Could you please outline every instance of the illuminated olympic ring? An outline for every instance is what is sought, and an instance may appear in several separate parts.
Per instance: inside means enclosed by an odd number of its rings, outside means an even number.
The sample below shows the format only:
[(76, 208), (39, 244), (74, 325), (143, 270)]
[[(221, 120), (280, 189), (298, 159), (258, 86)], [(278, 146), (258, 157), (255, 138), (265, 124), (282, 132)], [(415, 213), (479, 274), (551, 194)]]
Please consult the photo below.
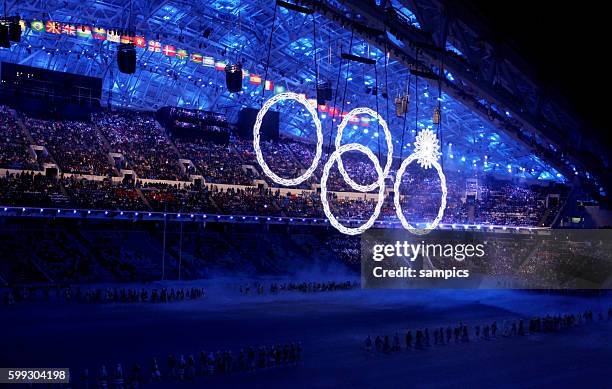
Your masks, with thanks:
[[(276, 95), (266, 101), (257, 115), (253, 130), (253, 142), (257, 160), (265, 174), (277, 183), (286, 186), (296, 186), (310, 178), (317, 167), (322, 155), (323, 136), (321, 123), (316, 110), (303, 96), (292, 92), (284, 92)], [(272, 172), (264, 160), (260, 147), (260, 130), (263, 119), (268, 110), (276, 103), (285, 100), (294, 100), (304, 105), (313, 118), (316, 129), (317, 139), (315, 157), (309, 168), (299, 177), (292, 179), (286, 179), (279, 176)]]
[[(342, 233), (350, 235), (360, 234), (371, 227), (379, 216), (384, 200), (385, 180), (389, 173), (391, 166), (393, 149), (391, 135), (386, 123), (378, 113), (368, 108), (356, 108), (344, 117), (338, 128), (338, 132), (335, 143), (336, 148), (324, 166), (321, 181), (321, 199), (324, 212), (332, 225)], [(253, 142), (257, 160), (265, 174), (277, 183), (286, 186), (296, 186), (310, 178), (316, 169), (321, 158), (323, 138), (321, 124), (316, 110), (316, 106), (312, 106), (303, 96), (290, 92), (285, 92), (274, 96), (264, 103), (257, 115), (253, 131), (254, 137)], [(446, 206), (447, 194), (446, 179), (441, 166), (437, 161), (440, 155), (440, 144), (433, 131), (426, 129), (419, 132), (414, 143), (414, 152), (405, 159), (396, 173), (394, 188), (394, 202), (397, 216), (403, 227), (413, 234), (425, 235), (437, 227), (443, 216)], [(260, 130), (263, 118), (272, 105), (283, 100), (294, 100), (304, 105), (311, 115), (315, 123), (317, 138), (315, 157), (310, 167), (299, 177), (292, 179), (285, 179), (272, 172), (264, 160), (260, 147)], [(402, 177), (408, 165), (416, 160), (422, 168), (427, 169), (433, 166), (436, 170), (441, 181), (442, 195), (441, 204), (436, 218), (423, 229), (416, 228), (408, 223), (401, 208), (399, 191)], [(349, 228), (340, 224), (330, 210), (330, 206), (327, 200), (327, 183), (330, 171), (335, 162), (337, 161), (339, 170), (347, 183), (355, 190), (362, 192), (370, 192), (378, 187), (378, 199), (374, 212), (365, 224), (355, 228)], [(368, 147), (355, 143), (340, 145), (343, 130), (351, 118), (364, 112), (376, 118), (381, 124), (385, 133), (387, 145), (387, 161), (384, 171), (381, 167), (380, 162)], [(359, 185), (351, 179), (342, 164), (342, 154), (349, 151), (359, 151), (365, 154), (373, 163), (378, 176), (377, 180), (369, 185)]]
[(396, 214), (403, 227), (413, 234), (422, 235), (428, 234), (429, 232), (437, 227), (443, 217), (446, 206), (447, 198), (446, 178), (443, 172), (441, 165), (434, 159), (429, 159), (427, 162), (433, 166), (436, 170), (440, 179), (440, 183), (442, 191), (441, 205), (440, 205), (437, 216), (432, 223), (427, 223), (427, 227), (423, 229), (414, 228), (410, 223), (408, 223), (403, 213), (400, 202), (400, 186), (403, 175), (407, 167), (414, 161), (419, 159), (421, 157), (417, 153), (413, 153), (403, 161), (396, 173), (394, 185), (394, 203), (396, 211)]
[[(379, 122), (383, 129), (385, 135), (387, 146), (387, 161), (383, 173), (384, 177), (387, 177), (391, 168), (393, 157), (393, 150), (392, 137), (386, 122), (376, 111), (366, 107), (360, 107), (352, 110), (344, 117), (337, 130), (337, 135), (335, 139), (335, 143), (336, 149), (339, 149), (344, 128), (352, 118), (360, 114), (367, 114), (375, 118)], [(372, 191), (378, 187), (378, 180), (369, 185), (361, 185), (352, 180), (344, 167), (341, 158), (338, 161), (338, 168), (346, 183), (353, 189), (362, 192), (368, 192)]]
[[(321, 181), (321, 199), (324, 212), (332, 225), (341, 232), (348, 235), (355, 235), (360, 234), (367, 230), (374, 224), (380, 213), (384, 200), (385, 182), (384, 182), (386, 175), (384, 175), (379, 161), (369, 148), (360, 144), (354, 143), (350, 143), (339, 147), (332, 153), (329, 159), (324, 166)], [(373, 163), (379, 177), (375, 183), (378, 188), (378, 198), (374, 212), (365, 224), (355, 228), (348, 228), (339, 223), (330, 210), (330, 206), (327, 200), (327, 183), (330, 170), (336, 161), (340, 167), (342, 154), (349, 151), (359, 151), (365, 154)], [(363, 190), (357, 189), (362, 192), (368, 192), (371, 190)]]

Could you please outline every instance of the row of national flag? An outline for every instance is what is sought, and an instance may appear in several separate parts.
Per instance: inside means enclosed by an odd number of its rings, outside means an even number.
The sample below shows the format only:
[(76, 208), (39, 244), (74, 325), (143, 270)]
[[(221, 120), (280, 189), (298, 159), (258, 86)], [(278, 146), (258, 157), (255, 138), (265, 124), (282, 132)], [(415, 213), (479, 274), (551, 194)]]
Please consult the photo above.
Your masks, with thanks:
[(52, 21), (45, 22), (38, 20), (34, 20), (30, 22), (31, 29), (35, 32), (44, 32), (52, 34), (75, 36), (87, 39), (91, 38), (99, 40), (117, 43), (132, 43), (136, 46), (142, 48), (146, 48), (146, 39), (141, 36), (134, 36), (122, 34), (120, 30), (108, 29), (100, 27), (93, 27), (86, 25), (77, 25)]
[[(87, 25), (78, 25), (53, 21), (31, 20), (29, 26), (33, 32), (73, 36), (85, 39), (92, 39), (116, 43), (133, 44), (137, 47), (148, 51), (162, 54), (168, 57), (172, 57), (182, 61), (195, 63), (221, 71), (225, 70), (227, 62), (197, 53), (190, 53), (185, 49), (178, 48), (172, 45), (164, 45), (158, 40), (147, 40), (144, 36), (132, 35), (126, 35), (123, 31), (115, 29), (106, 29), (102, 27), (94, 27)], [(332, 117), (344, 117), (347, 113), (333, 107), (325, 105), (317, 105), (316, 99), (309, 99), (309, 103), (317, 108), (319, 112), (324, 113)], [(248, 83), (252, 85), (261, 85), (264, 78), (256, 74), (250, 74), (248, 70), (243, 70), (243, 79), (248, 79)], [(272, 91), (279, 93), (285, 92), (285, 88), (279, 84), (275, 87), (272, 80), (265, 80), (265, 90)], [(365, 117), (360, 118), (354, 117), (349, 122), (365, 126), (369, 126), (371, 122), (376, 120)], [(23, 31), (27, 28), (28, 22), (21, 19), (20, 24)]]
[[(160, 41), (154, 40), (147, 40), (142, 36), (138, 36), (126, 35), (119, 30), (111, 29), (106, 29), (102, 27), (92, 27), (88, 25), (77, 25), (52, 21), (31, 20), (30, 27), (34, 32), (73, 36), (86, 39), (93, 39), (126, 44), (131, 43), (140, 48), (153, 52), (160, 53), (168, 57), (176, 58), (182, 61), (188, 61), (221, 71), (225, 70), (227, 62), (197, 53), (190, 53), (185, 49), (178, 48), (172, 45), (163, 45)], [(243, 78), (249, 78), (249, 84), (261, 85), (262, 81), (261, 76), (243, 71)], [(266, 90), (273, 90), (273, 81), (266, 81)], [(25, 30), (26, 22), (22, 21), (22, 29)]]
[[(94, 39), (118, 43), (132, 43), (137, 47), (147, 50), (151, 52), (161, 53), (166, 56), (178, 58), (179, 60), (188, 61), (208, 67), (213, 67), (217, 70), (224, 71), (227, 64), (226, 61), (215, 60), (214, 58), (197, 53), (188, 53), (187, 50), (178, 48), (172, 45), (162, 45), (161, 41), (151, 40), (147, 41), (144, 36), (134, 36), (122, 34), (119, 30), (107, 29), (100, 27), (93, 27), (86, 25), (76, 25), (51, 21), (44, 22), (39, 20), (34, 20), (30, 22), (31, 29), (35, 32), (44, 32), (53, 34), (74, 36), (87, 39)], [(249, 78), (249, 83), (255, 85), (261, 85), (262, 81), (262, 77), (255, 74), (249, 74), (247, 70), (243, 70), (243, 78)], [(273, 81), (267, 80), (265, 87), (266, 90), (273, 90)], [(22, 29), (25, 31), (26, 22), (22, 20)]]

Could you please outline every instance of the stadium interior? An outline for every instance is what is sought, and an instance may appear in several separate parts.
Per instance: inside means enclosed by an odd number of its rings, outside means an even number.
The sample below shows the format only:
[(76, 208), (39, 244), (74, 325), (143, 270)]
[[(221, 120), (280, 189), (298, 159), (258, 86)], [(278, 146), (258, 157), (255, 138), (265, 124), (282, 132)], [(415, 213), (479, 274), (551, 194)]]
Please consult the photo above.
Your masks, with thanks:
[[(257, 387), (565, 387), (609, 385), (612, 354), (612, 240), (604, 239), (612, 224), (610, 151), (604, 135), (592, 129), (562, 96), (547, 92), (519, 51), (487, 32), (486, 24), (465, 4), (439, 0), (197, 0), (6, 0), (0, 28), (0, 320), (3, 324), (0, 367), (70, 367), (70, 383), (54, 384), (59, 388)], [(416, 227), (448, 234), (451, 243), (487, 240), (496, 260), (460, 263), (481, 279), (480, 289), (367, 289), (364, 276), (364, 241), (359, 234), (345, 234), (336, 224), (353, 231), (365, 225), (380, 235), (404, 231), (406, 220)], [(354, 148), (339, 156), (339, 147), (356, 143), (367, 147), (376, 161)], [(599, 231), (584, 240), (558, 236), (577, 230)], [(421, 161), (430, 136), (433, 160)], [(560, 354), (571, 367), (559, 373)], [(276, 96), (277, 100), (262, 117), (262, 108)], [(454, 267), (442, 260), (434, 268)]]

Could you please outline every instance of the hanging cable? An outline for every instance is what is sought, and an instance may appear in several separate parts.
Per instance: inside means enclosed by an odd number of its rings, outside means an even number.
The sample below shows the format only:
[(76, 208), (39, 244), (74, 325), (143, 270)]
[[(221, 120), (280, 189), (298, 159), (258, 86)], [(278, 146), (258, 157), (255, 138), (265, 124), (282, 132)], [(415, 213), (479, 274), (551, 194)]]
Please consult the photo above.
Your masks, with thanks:
[[(375, 96), (376, 112), (379, 113), (378, 94), (379, 93), (378, 86), (379, 88), (378, 77), (377, 66), (376, 62), (374, 66), (375, 74)], [(378, 156), (379, 162), (381, 158), (380, 147), (380, 136), (377, 137), (378, 149)], [(379, 129), (379, 120), (376, 120), (376, 132), (378, 135)]]
[(266, 87), (268, 73), (270, 61), (271, 53), (272, 42), (274, 31), (276, 17), (277, 11), (277, 4), (275, 3), (271, 30), (269, 39), (268, 48), (268, 52), (266, 65), (264, 78), (263, 83), (263, 88), (261, 102), (262, 108), (264, 102)]
[[(346, 98), (346, 93), (348, 89), (348, 82), (350, 67), (350, 61), (347, 61), (347, 67), (345, 79), (345, 84), (343, 93), (342, 104), (340, 112), (340, 116), (343, 120), (342, 114), (343, 116), (345, 102)], [(351, 36), (349, 46), (349, 54), (352, 50), (352, 47), (354, 35), (354, 31), (352, 28), (351, 32)]]
[(319, 66), (317, 58), (317, 45), (316, 40), (317, 42), (316, 27), (316, 21), (315, 14), (313, 11), (312, 15), (313, 25), (313, 47), (314, 51), (315, 73), (315, 87), (318, 87), (319, 77)]
[[(390, 121), (389, 110), (389, 104), (390, 92), (388, 80), (388, 58), (389, 60), (388, 43), (386, 26), (385, 22), (384, 32), (385, 40), (385, 60), (384, 64), (385, 82), (385, 87), (387, 96), (386, 99), (386, 120)], [(380, 136), (378, 136), (379, 158), (380, 161)]]
[[(404, 160), (403, 159), (403, 153), (404, 143), (405, 133), (407, 121), (407, 116), (408, 110), (407, 108), (404, 112), (403, 119), (403, 124), (401, 140), (400, 153), (400, 161)], [(410, 72), (408, 72), (407, 79), (407, 84), (406, 93), (408, 94), (410, 93), (411, 81), (411, 77)]]
[[(415, 130), (414, 128), (415, 137), (418, 130), (418, 124), (419, 106), (418, 102), (419, 98), (418, 81), (418, 77), (419, 76), (415, 75)], [(418, 67), (419, 50), (417, 49), (415, 57), (416, 63)]]
[[(338, 72), (336, 85), (333, 102), (333, 106), (331, 108), (336, 110), (336, 103), (339, 90), (342, 65), (342, 56), (340, 56), (340, 62), (338, 66)], [(327, 150), (327, 155), (330, 156), (330, 149), (332, 144), (332, 140), (334, 124), (335, 119), (333, 114), (330, 114), (330, 132), (328, 145)], [(340, 51), (342, 51), (342, 47), (340, 42)], [(329, 108), (328, 111), (329, 114)]]
[[(445, 78), (444, 71), (444, 64), (445, 54), (441, 57), (440, 75), (438, 81), (438, 110), (439, 114), (438, 133), (437, 135), (440, 142), (441, 147), (443, 147), (442, 128), (442, 113), (441, 109), (442, 93), (442, 81), (444, 76)], [(444, 168), (444, 159), (445, 158), (441, 157), (441, 167)]]

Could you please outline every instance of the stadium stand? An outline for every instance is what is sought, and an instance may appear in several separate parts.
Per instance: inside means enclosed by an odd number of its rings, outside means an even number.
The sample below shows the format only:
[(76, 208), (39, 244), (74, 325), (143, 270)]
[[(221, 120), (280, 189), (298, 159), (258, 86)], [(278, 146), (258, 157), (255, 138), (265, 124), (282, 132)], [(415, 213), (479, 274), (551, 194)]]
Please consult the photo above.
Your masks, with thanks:
[[(285, 190), (274, 185), (259, 169), (250, 141), (234, 139), (228, 144), (219, 144), (201, 139), (172, 141), (151, 114), (136, 112), (102, 112), (94, 115), (91, 122), (42, 120), (29, 118), (22, 114), (27, 132), (22, 131), (14, 113), (2, 107), (3, 141), (0, 146), (3, 168), (11, 168), (0, 181), (2, 206), (62, 206), (82, 209), (145, 210), (176, 212), (204, 212), (231, 215), (252, 215), (320, 218), (324, 216), (317, 189), (322, 168), (320, 164), (314, 177), (297, 188)], [(547, 206), (547, 195), (553, 192), (563, 197), (566, 193), (562, 188), (499, 180), (492, 177), (479, 177), (477, 188), (460, 174), (448, 170), (447, 179), (449, 188), (448, 203), (443, 223), (474, 223), (515, 226), (545, 226), (553, 220), (562, 203)], [(421, 169), (411, 167), (410, 174), (404, 174), (401, 187), (403, 212), (411, 221), (424, 222), (435, 217), (440, 199), (439, 179)], [(276, 142), (263, 142), (262, 149), (268, 164), (282, 177), (293, 177), (307, 169), (303, 161), (311, 161), (314, 155), (313, 146), (298, 140), (283, 139)], [(366, 220), (375, 206), (374, 200), (352, 192), (336, 168), (332, 169), (329, 182), (331, 207), (341, 219)], [(372, 165), (350, 154), (343, 158), (347, 171), (359, 184), (368, 184), (376, 179)], [(47, 175), (36, 161), (27, 145), (30, 133), (33, 145), (45, 147), (50, 161), (55, 162), (60, 170), (59, 176)], [(397, 220), (391, 197), (387, 195), (381, 217), (388, 220)], [(192, 178), (202, 176), (205, 181), (196, 185)], [(479, 192), (468, 202), (467, 192)], [(180, 161), (192, 161), (193, 166)], [(122, 173), (134, 173), (121, 178)]]

